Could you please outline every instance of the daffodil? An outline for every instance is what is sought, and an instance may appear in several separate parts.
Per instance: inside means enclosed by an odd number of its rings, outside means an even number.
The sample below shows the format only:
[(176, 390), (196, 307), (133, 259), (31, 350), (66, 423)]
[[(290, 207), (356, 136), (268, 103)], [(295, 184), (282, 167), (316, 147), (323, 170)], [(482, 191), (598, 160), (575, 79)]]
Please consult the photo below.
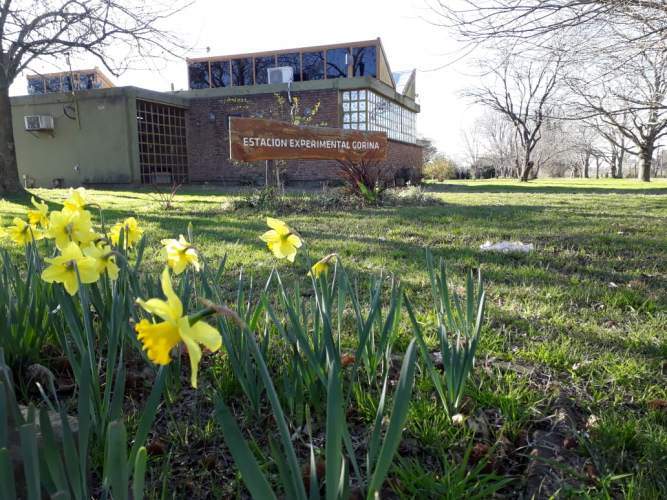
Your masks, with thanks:
[(80, 210), (73, 211), (64, 207), (62, 211), (53, 211), (50, 215), (49, 228), (46, 234), (47, 237), (55, 239), (55, 243), (58, 248), (62, 249), (71, 241), (86, 246), (92, 241), (101, 235), (93, 231), (90, 211)]
[(183, 235), (179, 235), (179, 240), (173, 239), (164, 239), (160, 241), (164, 247), (162, 251), (163, 256), (167, 259), (168, 264), (173, 268), (175, 274), (181, 274), (185, 269), (188, 263), (192, 264), (196, 271), (199, 271), (199, 265), (198, 256), (195, 248), (190, 245), (184, 238)]
[(89, 246), (84, 248), (82, 253), (86, 256), (95, 259), (100, 269), (98, 273), (103, 274), (105, 270), (106, 270), (110, 279), (115, 280), (118, 278), (119, 272), (119, 268), (115, 261), (115, 254), (109, 245), (97, 246), (92, 242)]
[(34, 226), (38, 224), (44, 229), (48, 228), (49, 223), (48, 212), (48, 206), (43, 202), (37, 203), (34, 197), (30, 199), (37, 210), (28, 210), (28, 216), (30, 224)]
[(170, 350), (182, 340), (187, 347), (192, 368), (191, 383), (196, 389), (198, 368), (203, 353), (198, 343), (202, 344), (212, 351), (216, 351), (222, 346), (222, 340), (220, 334), (216, 329), (202, 321), (198, 321), (191, 325), (188, 317), (183, 315), (182, 303), (173, 290), (168, 266), (164, 268), (161, 279), (162, 290), (167, 299), (166, 302), (157, 298), (144, 301), (138, 298), (136, 302), (147, 311), (162, 319), (161, 323), (152, 323), (144, 318), (136, 327), (138, 337), (149, 357), (155, 364), (166, 365), (171, 361)]
[(109, 236), (114, 244), (117, 244), (119, 240), (121, 230), (124, 229), (124, 235), (125, 243), (128, 248), (131, 248), (133, 243), (139, 241), (143, 233), (143, 229), (139, 228), (135, 218), (131, 217), (126, 219), (123, 223), (118, 223), (113, 226), (109, 232)]
[(301, 238), (290, 228), (284, 222), (271, 218), (267, 218), (267, 225), (273, 229), (266, 232), (259, 238), (268, 243), (268, 247), (274, 254), (278, 258), (287, 258), (290, 262), (294, 262), (297, 250), (302, 244)]
[(76, 189), (71, 188), (69, 189), (70, 199), (64, 202), (65, 207), (72, 211), (76, 211), (83, 210), (85, 205), (87, 204), (86, 197), (86, 191), (84, 187), (80, 187)]
[(43, 233), (18, 217), (17, 217), (12, 220), (14, 225), (7, 228), (7, 232), (12, 240), (19, 245), (24, 245), (30, 243), (34, 240), (39, 240), (44, 237)]
[(44, 281), (52, 283), (54, 282), (63, 283), (67, 292), (71, 295), (75, 295), (79, 288), (79, 283), (76, 270), (78, 269), (81, 283), (92, 283), (97, 281), (100, 275), (98, 262), (94, 258), (85, 256), (78, 245), (74, 242), (69, 242), (62, 250), (60, 256), (53, 258), (45, 258), (44, 260), (51, 265), (43, 271), (41, 276)]
[(328, 261), (337, 254), (330, 254), (322, 259), (312, 266), (311, 270), (307, 276), (314, 275), (317, 279), (321, 273), (328, 275)]

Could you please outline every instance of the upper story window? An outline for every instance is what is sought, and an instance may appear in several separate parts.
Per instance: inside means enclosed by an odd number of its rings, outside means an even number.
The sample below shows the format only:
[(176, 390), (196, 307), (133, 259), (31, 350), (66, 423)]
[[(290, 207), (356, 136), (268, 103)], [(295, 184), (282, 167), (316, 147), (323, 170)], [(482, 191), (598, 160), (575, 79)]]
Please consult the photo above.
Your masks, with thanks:
[(323, 50), (318, 52), (307, 52), (302, 54), (303, 60), (303, 81), (320, 80), (325, 78), (324, 58), (324, 54)]
[(233, 86), (253, 85), (253, 73), (252, 58), (240, 58), (231, 60), (232, 66), (232, 78)]
[(377, 53), (376, 46), (366, 46), (362, 47), (353, 47), (353, 76), (357, 77), (360, 76), (370, 76), (376, 79), (377, 75)]
[(337, 78), (344, 78), (348, 77), (348, 66), (351, 65), (351, 55), (349, 47), (342, 49), (331, 49), (326, 51), (327, 79)]
[(114, 85), (105, 77), (101, 73), (97, 68), (89, 71), (58, 73), (43, 75), (34, 75), (28, 76), (28, 94), (35, 94), (65, 92), (75, 90), (87, 90), (114, 87)]
[(387, 133), (388, 138), (412, 144), (416, 143), (416, 113), (371, 91), (363, 90), (341, 92), (342, 110), (342, 129), (348, 129), (370, 131), (382, 131)]
[(377, 78), (380, 72), (378, 68), (380, 45), (379, 41), (374, 41), (353, 43), (348, 46), (338, 45), (306, 48), (301, 50), (285, 51), (258, 54), (254, 56), (204, 59), (188, 62), (189, 78), (189, 89), (195, 89), (268, 84), (268, 69), (276, 67), (292, 67), (294, 82), (366, 76)]
[(231, 80), (230, 61), (214, 61), (210, 63), (211, 79), (211, 87), (227, 87), (231, 86)]

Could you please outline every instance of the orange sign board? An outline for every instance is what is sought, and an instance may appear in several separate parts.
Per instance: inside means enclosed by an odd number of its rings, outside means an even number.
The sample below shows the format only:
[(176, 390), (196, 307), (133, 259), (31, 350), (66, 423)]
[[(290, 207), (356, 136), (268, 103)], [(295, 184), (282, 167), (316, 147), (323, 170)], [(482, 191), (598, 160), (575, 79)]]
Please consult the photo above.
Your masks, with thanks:
[(251, 118), (229, 117), (230, 135), (230, 156), (232, 160), (239, 161), (306, 159), (326, 159), (360, 161), (361, 159), (377, 161), (387, 161), (387, 135), (383, 132), (368, 132), (364, 131), (300, 126), (274, 120)]

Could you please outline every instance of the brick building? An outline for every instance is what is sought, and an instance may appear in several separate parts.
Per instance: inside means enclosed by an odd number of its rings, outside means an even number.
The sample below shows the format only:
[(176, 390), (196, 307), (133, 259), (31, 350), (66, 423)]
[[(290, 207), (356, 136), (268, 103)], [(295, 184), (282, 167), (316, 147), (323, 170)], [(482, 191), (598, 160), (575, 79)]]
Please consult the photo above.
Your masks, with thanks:
[[(232, 116), (269, 118), (291, 122), (296, 119), (302, 125), (386, 132), (388, 139), (387, 162), (395, 173), (422, 169), (421, 148), (416, 145), (416, 117), (420, 107), (415, 101), (415, 71), (391, 73), (381, 42), (377, 40), (259, 53), (188, 60), (189, 90), (163, 93), (128, 87), (37, 93), (29, 96), (12, 98), (12, 104), (20, 174), (34, 186), (121, 183), (141, 184), (212, 181), (228, 183), (263, 184), (265, 172), (265, 163), (239, 163), (230, 160), (228, 118)], [(337, 162), (321, 160), (292, 160), (279, 163), (282, 179), (288, 184), (308, 184), (337, 179)], [(51, 128), (27, 130), (28, 115), (51, 115)]]

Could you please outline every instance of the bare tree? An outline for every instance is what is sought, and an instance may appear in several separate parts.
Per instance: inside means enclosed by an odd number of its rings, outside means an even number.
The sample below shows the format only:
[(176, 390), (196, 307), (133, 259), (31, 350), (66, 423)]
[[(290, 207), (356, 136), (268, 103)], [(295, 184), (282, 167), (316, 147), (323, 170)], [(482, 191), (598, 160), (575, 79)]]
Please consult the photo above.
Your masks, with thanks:
[(541, 138), (541, 128), (547, 118), (555, 112), (555, 98), (557, 92), (562, 61), (561, 55), (553, 54), (542, 61), (533, 61), (514, 55), (504, 55), (499, 64), (491, 66), (488, 62), (483, 63), (487, 74), (480, 87), (467, 89), (462, 94), (473, 101), (506, 116), (514, 126), (520, 146), (521, 155), (517, 159), (517, 167), (520, 172), (519, 178), (523, 182), (528, 181), (534, 162), (532, 155)]
[(479, 165), (480, 158), (482, 154), (482, 143), (481, 130), (478, 123), (474, 122), (471, 126), (466, 129), (461, 129), (460, 135), (466, 162), (467, 161), (469, 169), (474, 172)]
[[(662, 0), (463, 0), (456, 1), (443, 0), (425, 0), (433, 14), (428, 21), (444, 27), (458, 40), (476, 44), (486, 42), (490, 40), (507, 39), (515, 43), (527, 42), (536, 45), (541, 45), (549, 40), (556, 33), (566, 32), (579, 34), (586, 31), (591, 34), (602, 28), (640, 21), (650, 24), (652, 33), (661, 33), (667, 31), (667, 4)], [(602, 38), (596, 40), (609, 48), (614, 48), (614, 44), (605, 44)], [(591, 37), (583, 40), (590, 43)]]
[[(642, 166), (637, 178), (646, 182), (650, 181), (651, 167), (656, 142), (662, 137), (667, 136), (667, 41), (661, 36), (652, 36), (652, 28), (639, 24), (635, 29), (616, 33), (623, 40), (630, 36), (637, 40), (643, 34), (642, 50), (630, 59), (623, 58), (623, 71), (609, 73), (608, 68), (618, 64), (619, 55), (612, 54), (599, 58), (586, 74), (570, 80), (573, 91), (584, 100), (584, 113), (591, 113), (598, 116), (601, 123), (614, 129), (636, 147)], [(591, 80), (597, 84), (590, 85)], [(615, 144), (622, 148), (620, 143)]]
[(157, 0), (67, 0), (38, 1), (28, 0), (0, 0), (0, 193), (16, 192), (22, 189), (18, 176), (13, 132), (9, 87), (23, 70), (27, 69), (36, 61), (86, 53), (94, 55), (109, 72), (116, 75), (148, 58), (175, 56), (185, 48), (178, 38), (159, 29), (159, 23), (189, 5), (164, 2)]
[(478, 120), (480, 130), (486, 145), (486, 151), (485, 155), (490, 158), (494, 165), (498, 176), (507, 177), (514, 168), (514, 160), (516, 157), (516, 131), (512, 123), (505, 114), (499, 113), (488, 109)]

